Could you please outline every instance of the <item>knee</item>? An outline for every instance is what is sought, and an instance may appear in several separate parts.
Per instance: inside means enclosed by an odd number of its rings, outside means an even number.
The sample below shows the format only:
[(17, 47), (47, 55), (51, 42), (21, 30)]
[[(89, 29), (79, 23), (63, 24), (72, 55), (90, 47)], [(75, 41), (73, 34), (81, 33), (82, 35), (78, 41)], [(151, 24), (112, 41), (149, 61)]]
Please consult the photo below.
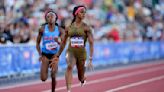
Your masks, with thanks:
[(73, 69), (73, 67), (69, 65), (67, 68), (68, 71), (72, 71)]
[(48, 79), (42, 79), (41, 78), (42, 82), (44, 82)]
[(47, 79), (47, 77), (43, 76), (41, 76), (40, 78), (44, 83)]

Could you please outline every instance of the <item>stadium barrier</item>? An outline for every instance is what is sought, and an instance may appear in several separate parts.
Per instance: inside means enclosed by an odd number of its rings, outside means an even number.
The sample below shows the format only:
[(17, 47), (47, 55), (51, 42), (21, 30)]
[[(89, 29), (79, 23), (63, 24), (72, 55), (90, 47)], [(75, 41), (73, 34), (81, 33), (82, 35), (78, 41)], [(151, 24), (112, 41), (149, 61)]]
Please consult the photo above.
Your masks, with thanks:
[[(146, 42), (142, 43), (136, 42), (126, 42), (122, 43), (108, 43), (104, 44), (100, 43), (95, 43), (94, 46), (94, 50), (93, 63), (95, 67), (108, 65), (119, 64), (126, 64), (136, 62), (141, 62), (145, 60), (150, 60), (163, 58), (164, 56), (164, 42)], [(40, 68), (40, 63), (38, 59), (38, 54), (34, 45), (11, 45), (13, 46), (0, 45), (0, 77), (13, 75), (22, 74), (34, 74), (39, 72)], [(60, 57), (59, 68), (59, 72), (61, 71), (65, 71), (66, 66), (65, 57), (66, 50), (64, 50), (64, 51)], [(87, 44), (87, 50), (89, 53), (89, 47)]]

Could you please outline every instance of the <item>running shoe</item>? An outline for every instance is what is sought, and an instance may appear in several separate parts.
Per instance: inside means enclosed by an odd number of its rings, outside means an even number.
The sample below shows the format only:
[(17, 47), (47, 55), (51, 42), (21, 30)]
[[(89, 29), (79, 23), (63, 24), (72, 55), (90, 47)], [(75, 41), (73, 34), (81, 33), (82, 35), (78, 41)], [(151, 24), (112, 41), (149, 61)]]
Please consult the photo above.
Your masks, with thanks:
[(86, 82), (86, 80), (82, 81), (81, 82), (81, 87), (85, 86)]

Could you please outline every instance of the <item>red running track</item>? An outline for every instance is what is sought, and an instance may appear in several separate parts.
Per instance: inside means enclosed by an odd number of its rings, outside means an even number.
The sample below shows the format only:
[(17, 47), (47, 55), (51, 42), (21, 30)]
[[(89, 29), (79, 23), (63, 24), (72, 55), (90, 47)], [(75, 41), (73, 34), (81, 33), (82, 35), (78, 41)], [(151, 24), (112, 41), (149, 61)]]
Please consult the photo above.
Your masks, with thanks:
[[(80, 84), (77, 79), (77, 75), (74, 76), (74, 78), (72, 86), (72, 92), (164, 92), (164, 61), (159, 61), (161, 62), (154, 61), (156, 62), (152, 62), (141, 64), (139, 64), (127, 66), (111, 69), (101, 70), (87, 73), (87, 82), (85, 86), (84, 87), (80, 87)], [(48, 82), (42, 83), (41, 81), (37, 82), (34, 82), (26, 84), (20, 84), (12, 86), (0, 88), (0, 92), (51, 92), (50, 89), (50, 80), (46, 81)], [(66, 92), (65, 82), (64, 78), (61, 78), (56, 81), (58, 82), (56, 92)]]

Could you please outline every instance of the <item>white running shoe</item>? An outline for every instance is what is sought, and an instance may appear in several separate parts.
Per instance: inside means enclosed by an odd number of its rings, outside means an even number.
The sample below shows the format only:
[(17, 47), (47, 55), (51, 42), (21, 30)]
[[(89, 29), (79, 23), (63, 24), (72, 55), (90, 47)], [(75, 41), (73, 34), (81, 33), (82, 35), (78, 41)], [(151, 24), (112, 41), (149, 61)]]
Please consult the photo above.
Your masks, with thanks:
[(85, 86), (86, 82), (86, 80), (83, 81), (85, 82), (81, 82), (81, 87)]

